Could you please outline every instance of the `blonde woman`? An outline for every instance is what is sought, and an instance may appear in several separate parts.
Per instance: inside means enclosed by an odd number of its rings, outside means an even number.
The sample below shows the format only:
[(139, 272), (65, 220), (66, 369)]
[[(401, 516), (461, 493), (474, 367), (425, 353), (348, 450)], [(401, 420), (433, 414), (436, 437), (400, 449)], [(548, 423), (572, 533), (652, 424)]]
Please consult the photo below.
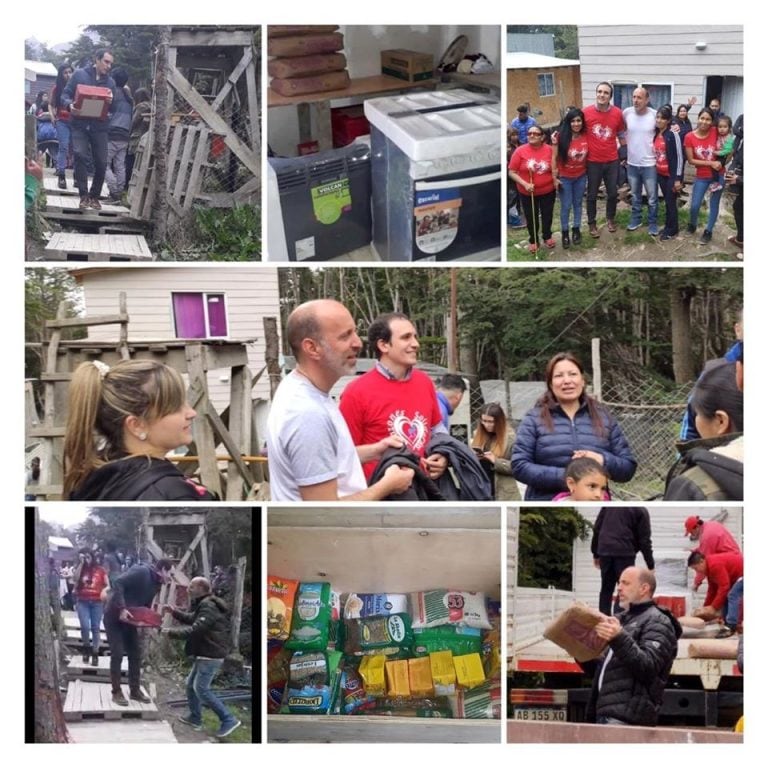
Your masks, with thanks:
[(521, 500), (517, 484), (512, 476), (511, 464), (510, 460), (515, 437), (514, 431), (508, 424), (504, 411), (498, 403), (486, 403), (481, 410), (480, 420), (473, 436), (471, 444), (492, 482), (497, 500)]
[(178, 371), (158, 362), (143, 360), (120, 361), (112, 369), (99, 361), (82, 363), (74, 372), (69, 391), (69, 404), (64, 445), (64, 498), (83, 501), (104, 500), (206, 501), (215, 498), (206, 489), (185, 477), (173, 463), (165, 458), (170, 451), (193, 442), (192, 422), (197, 413), (187, 403), (184, 383)]

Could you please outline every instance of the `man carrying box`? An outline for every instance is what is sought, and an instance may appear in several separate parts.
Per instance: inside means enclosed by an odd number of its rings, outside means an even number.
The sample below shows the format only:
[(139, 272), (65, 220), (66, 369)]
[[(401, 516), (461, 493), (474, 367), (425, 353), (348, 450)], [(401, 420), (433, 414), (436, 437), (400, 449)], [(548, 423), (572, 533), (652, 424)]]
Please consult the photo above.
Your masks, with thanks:
[[(113, 63), (112, 53), (104, 48), (95, 52), (93, 65), (76, 70), (67, 83), (61, 98), (62, 106), (69, 109), (71, 116), (71, 132), (75, 166), (74, 171), (75, 184), (79, 192), (81, 209), (100, 209), (99, 196), (104, 182), (107, 163), (108, 134), (109, 124), (108, 114), (111, 110), (115, 92), (115, 84), (109, 74)], [(98, 116), (92, 116), (91, 102), (101, 99), (109, 106)], [(88, 161), (93, 158), (94, 173), (89, 193), (88, 187)], [(83, 88), (103, 89), (102, 93), (94, 91), (92, 96), (83, 99)]]

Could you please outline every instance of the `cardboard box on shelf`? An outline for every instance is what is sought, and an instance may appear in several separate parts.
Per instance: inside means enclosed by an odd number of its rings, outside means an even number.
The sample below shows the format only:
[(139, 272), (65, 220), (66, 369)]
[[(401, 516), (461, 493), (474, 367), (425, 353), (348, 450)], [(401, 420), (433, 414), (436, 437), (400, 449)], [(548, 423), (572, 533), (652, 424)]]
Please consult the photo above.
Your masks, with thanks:
[(381, 61), (382, 73), (410, 82), (418, 82), (432, 79), (434, 75), (434, 56), (430, 54), (402, 49), (381, 50)]

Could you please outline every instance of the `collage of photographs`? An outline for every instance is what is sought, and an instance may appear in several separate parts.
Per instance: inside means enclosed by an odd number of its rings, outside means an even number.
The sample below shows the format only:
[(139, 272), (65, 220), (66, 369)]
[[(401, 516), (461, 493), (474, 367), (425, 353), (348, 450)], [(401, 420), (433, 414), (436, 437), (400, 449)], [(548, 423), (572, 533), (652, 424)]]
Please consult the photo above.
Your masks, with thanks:
[(282, 744), (432, 744), (446, 765), (458, 764), (452, 744), (488, 745), (497, 758), (508, 744), (744, 744), (744, 428), (744, 25), (49, 25), (25, 31), (24, 423), (26, 743), (251, 743), (279, 757)]

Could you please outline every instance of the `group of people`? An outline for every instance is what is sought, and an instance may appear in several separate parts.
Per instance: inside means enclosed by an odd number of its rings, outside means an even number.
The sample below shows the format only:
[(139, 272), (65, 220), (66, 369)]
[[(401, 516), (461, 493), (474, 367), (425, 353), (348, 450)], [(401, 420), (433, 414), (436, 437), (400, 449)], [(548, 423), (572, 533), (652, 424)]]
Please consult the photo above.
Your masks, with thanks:
[[(122, 555), (113, 542), (107, 542), (104, 548), (80, 549), (77, 563), (72, 569), (75, 603), (80, 625), (83, 662), (95, 667), (99, 665), (100, 631), (102, 620), (109, 645), (112, 701), (119, 706), (129, 706), (121, 685), (121, 667), (124, 656), (128, 661), (129, 699), (145, 703), (151, 700), (141, 688), (142, 646), (138, 630), (140, 623), (131, 611), (152, 606), (162, 585), (170, 580), (173, 567), (171, 560), (162, 558), (149, 565), (134, 561), (131, 555)], [(194, 577), (189, 584), (190, 611), (166, 604), (159, 607), (160, 613), (172, 615), (182, 626), (163, 625), (161, 632), (171, 638), (186, 640), (185, 652), (193, 661), (186, 683), (189, 714), (179, 717), (180, 721), (196, 730), (202, 730), (202, 707), (207, 706), (219, 717), (220, 725), (217, 736), (226, 737), (242, 724), (209, 688), (231, 648), (230, 630), (231, 606), (214, 592), (214, 586), (205, 577)], [(220, 583), (225, 576), (220, 568), (215, 575)], [(68, 578), (64, 566), (61, 570), (62, 578)], [(56, 572), (51, 561), (51, 574)]]
[[(611, 104), (613, 87), (608, 81), (597, 84), (595, 105), (569, 108), (560, 126), (551, 135), (528, 115), (527, 105), (521, 105), (508, 130), (508, 173), (515, 186), (513, 199), (508, 200), (511, 212), (510, 226), (520, 226), (522, 211), (528, 231), (530, 253), (537, 253), (542, 243), (551, 250), (557, 246), (552, 229), (556, 193), (560, 200), (561, 246), (566, 249), (581, 242), (582, 206), (585, 190), (587, 199), (587, 224), (590, 237), (598, 239), (597, 202), (600, 185), (605, 185), (607, 231), (617, 232), (616, 217), (620, 171), (624, 165), (631, 193), (632, 207), (627, 232), (641, 228), (645, 193), (648, 208), (647, 219), (648, 234), (666, 241), (679, 235), (678, 198), (684, 186), (684, 169), (686, 161), (696, 169), (686, 232), (695, 233), (699, 223), (699, 213), (706, 194), (710, 192), (708, 217), (699, 242), (710, 243), (719, 213), (720, 200), (725, 184), (734, 192), (734, 215), (738, 232), (727, 239), (740, 249), (743, 245), (743, 114), (735, 122), (720, 111), (717, 98), (699, 111), (695, 128), (688, 117), (691, 104), (681, 105), (674, 114), (672, 105), (662, 105), (658, 110), (651, 108), (649, 90), (641, 86), (633, 91), (632, 106), (622, 110)], [(660, 229), (658, 218), (659, 190), (665, 202), (665, 219)]]
[[(498, 403), (486, 403), (470, 445), (450, 435), (449, 418), (467, 389), (461, 377), (449, 374), (438, 386), (417, 367), (419, 343), (414, 324), (402, 313), (388, 313), (375, 319), (368, 330), (368, 344), (375, 361), (372, 369), (348, 382), (337, 404), (330, 392), (341, 377), (354, 374), (363, 344), (348, 308), (334, 300), (324, 299), (303, 303), (289, 315), (285, 335), (297, 362), (275, 393), (267, 420), (266, 443), (271, 496), (274, 501), (456, 500), (519, 500), (519, 484), (525, 486), (524, 500), (598, 501), (611, 499), (610, 483), (625, 483), (633, 479), (638, 463), (621, 427), (608, 408), (588, 394), (585, 367), (575, 355), (565, 351), (551, 357), (545, 371), (546, 388), (515, 433)], [(64, 445), (64, 497), (74, 500), (151, 500), (206, 501), (215, 497), (183, 472), (167, 458), (169, 452), (191, 443), (195, 410), (187, 403), (184, 383), (178, 371), (154, 360), (127, 360), (110, 367), (99, 361), (83, 362), (71, 379)], [(723, 359), (709, 363), (694, 387), (690, 402), (699, 436), (679, 445), (680, 457), (668, 474), (664, 498), (672, 500), (741, 500), (743, 496), (743, 427), (742, 362)]]
[[(66, 171), (70, 164), (70, 151), (74, 156), (74, 181), (80, 197), (80, 208), (101, 209), (100, 196), (105, 179), (109, 190), (108, 203), (120, 203), (129, 182), (140, 138), (148, 130), (151, 113), (151, 95), (147, 88), (138, 88), (133, 94), (128, 84), (129, 74), (125, 68), (113, 68), (113, 53), (106, 48), (95, 51), (92, 63), (76, 69), (67, 61), (58, 67), (56, 82), (49, 93), (40, 92), (33, 107), (38, 125), (37, 142), (55, 141), (57, 146), (55, 165), (59, 189), (67, 189)], [(109, 89), (107, 119), (86, 116), (77, 98), (77, 88), (81, 85)], [(93, 177), (89, 188), (88, 176)]]
[[(602, 617), (594, 629), (598, 637), (607, 642), (607, 649), (597, 663), (581, 665), (593, 673), (593, 688), (587, 717), (600, 724), (653, 726), (657, 724), (669, 675), (678, 651), (678, 640), (683, 632), (681, 624), (669, 609), (655, 602), (656, 581), (649, 512), (646, 508), (600, 509), (594, 526), (591, 547), (595, 565), (601, 572), (599, 607)], [(693, 612), (694, 616), (710, 621), (719, 619), (723, 624), (718, 638), (739, 632), (738, 664), (743, 670), (743, 636), (741, 632), (743, 617), (743, 558), (739, 545), (724, 525), (716, 520), (705, 521), (693, 514), (684, 521), (685, 535), (696, 545), (688, 559), (688, 566), (695, 571), (694, 590), (706, 579), (709, 586), (703, 606)], [(635, 561), (638, 552), (642, 553), (646, 567), (636, 567)]]

